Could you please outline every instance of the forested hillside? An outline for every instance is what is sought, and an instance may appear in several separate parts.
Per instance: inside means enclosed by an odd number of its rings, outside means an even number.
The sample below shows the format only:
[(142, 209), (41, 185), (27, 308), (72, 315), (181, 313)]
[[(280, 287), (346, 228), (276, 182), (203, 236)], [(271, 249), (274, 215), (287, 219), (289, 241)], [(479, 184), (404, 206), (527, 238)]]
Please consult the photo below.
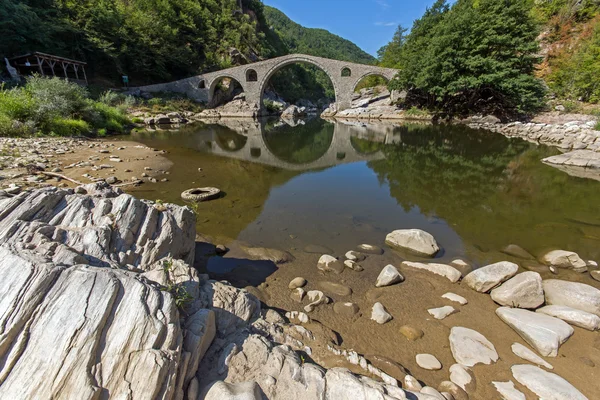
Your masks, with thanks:
[[(95, 83), (110, 85), (119, 83), (119, 76), (128, 74), (133, 85), (173, 80), (204, 72), (252, 62), (294, 52), (364, 63), (374, 63), (375, 59), (350, 42), (321, 29), (307, 29), (293, 22), (278, 10), (264, 6), (260, 0), (0, 0), (0, 58), (8, 57), (32, 51), (46, 52), (86, 61), (89, 73)], [(273, 88), (293, 101), (302, 96), (315, 99), (333, 94), (329, 80), (324, 74), (313, 69), (295, 66), (286, 69), (273, 79)]]
[(479, 112), (491, 113), (501, 116), (528, 114), (542, 109), (546, 103), (546, 94), (555, 94), (558, 98), (594, 102), (600, 102), (600, 0), (458, 0), (452, 4), (445, 0), (437, 0), (413, 26), (410, 32), (403, 27), (399, 27), (391, 42), (379, 51), (379, 61), (383, 66), (400, 68), (401, 72), (391, 84), (393, 88), (407, 91), (407, 106), (421, 106), (449, 115)]
[(374, 57), (362, 50), (356, 45), (350, 41), (333, 34), (324, 29), (306, 28), (296, 23), (289, 18), (281, 11), (272, 7), (264, 6), (264, 13), (270, 28), (276, 32), (285, 45), (287, 50), (292, 53), (299, 53), (346, 61), (368, 64), (373, 64), (376, 60)]

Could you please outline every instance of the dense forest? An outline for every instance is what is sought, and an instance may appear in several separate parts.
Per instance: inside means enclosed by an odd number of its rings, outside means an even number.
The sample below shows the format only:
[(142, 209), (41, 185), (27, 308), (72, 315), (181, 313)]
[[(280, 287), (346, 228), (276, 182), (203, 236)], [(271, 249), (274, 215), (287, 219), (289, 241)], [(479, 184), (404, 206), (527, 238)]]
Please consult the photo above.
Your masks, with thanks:
[(390, 88), (407, 91), (406, 105), (428, 108), (447, 115), (458, 115), (480, 112), (492, 113), (501, 116), (527, 114), (541, 109), (545, 104), (545, 95), (548, 91), (561, 97), (598, 103), (600, 96), (600, 0), (458, 0), (452, 4), (445, 0), (437, 0), (413, 25), (411, 31), (399, 26), (391, 42), (380, 50), (378, 54), (381, 65), (400, 69), (400, 73), (390, 84)]

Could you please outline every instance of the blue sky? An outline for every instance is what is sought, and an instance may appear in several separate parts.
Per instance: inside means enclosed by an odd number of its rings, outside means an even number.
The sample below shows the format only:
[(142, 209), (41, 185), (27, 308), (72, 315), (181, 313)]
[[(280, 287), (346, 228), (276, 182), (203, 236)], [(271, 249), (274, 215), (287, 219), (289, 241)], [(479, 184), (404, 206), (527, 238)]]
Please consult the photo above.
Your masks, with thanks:
[(312, 28), (322, 28), (342, 37), (350, 40), (369, 53), (375, 56), (378, 49), (389, 42), (399, 24), (409, 28), (412, 26), (412, 22), (422, 16), (428, 6), (432, 5), (435, 0), (263, 0), (264, 4), (278, 8), (294, 21), (304, 26)]

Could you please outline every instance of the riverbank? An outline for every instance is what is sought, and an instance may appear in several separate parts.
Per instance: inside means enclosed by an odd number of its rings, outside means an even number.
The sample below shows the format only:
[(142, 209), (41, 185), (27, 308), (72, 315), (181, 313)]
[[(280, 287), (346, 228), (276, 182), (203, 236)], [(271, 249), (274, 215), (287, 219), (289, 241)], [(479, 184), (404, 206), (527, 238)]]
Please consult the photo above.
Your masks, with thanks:
[[(592, 279), (598, 266), (567, 253), (540, 255), (546, 265), (530, 261), (533, 256), (516, 246), (508, 248), (503, 263), (472, 270), (468, 262), (434, 260), (415, 251), (434, 256), (444, 244), (422, 231), (398, 231), (385, 235), (374, 235), (372, 246), (358, 246), (336, 260), (325, 244), (289, 252), (235, 244), (223, 258), (214, 246), (195, 234), (194, 214), (188, 208), (139, 200), (101, 182), (72, 189), (46, 188), (0, 199), (0, 249), (4, 279), (0, 283), (5, 295), (0, 316), (14, 309), (21, 310), (7, 321), (4, 356), (11, 360), (0, 388), (2, 397), (49, 395), (59, 397), (106, 392), (127, 394), (132, 398), (232, 399), (243, 394), (247, 399), (330, 398), (443, 399), (494, 398), (508, 386), (522, 392), (527, 398), (544, 397), (558, 393), (579, 399), (599, 397), (600, 393), (592, 378), (599, 362), (597, 334), (600, 297), (599, 283)], [(195, 270), (210, 260), (241, 263), (247, 271), (252, 262), (271, 263), (276, 271), (259, 286), (239, 289), (221, 280), (227, 277), (201, 275)], [(524, 310), (542, 307), (543, 303), (570, 307), (568, 313), (556, 317)], [(542, 326), (561, 339), (536, 334)], [(48, 386), (47, 374), (58, 376), (59, 385)], [(232, 281), (244, 279), (243, 269), (229, 276)], [(585, 299), (571, 295), (574, 289), (586, 294)], [(566, 319), (577, 327), (572, 328), (558, 318)], [(60, 328), (51, 322), (60, 317)], [(45, 354), (43, 362), (37, 362), (40, 353)], [(530, 347), (545, 359), (536, 358)], [(44, 345), (52, 338), (52, 349)], [(507, 309), (507, 304), (524, 308)]]
[(2, 189), (10, 194), (17, 194), (25, 188), (36, 188), (45, 186), (72, 187), (85, 183), (104, 181), (116, 186), (139, 185), (144, 183), (157, 184), (167, 181), (172, 163), (164, 157), (164, 152), (148, 147), (136, 142), (122, 140), (75, 138), (59, 138), (45, 137), (43, 138), (0, 138), (0, 163), (2, 167), (0, 174)]

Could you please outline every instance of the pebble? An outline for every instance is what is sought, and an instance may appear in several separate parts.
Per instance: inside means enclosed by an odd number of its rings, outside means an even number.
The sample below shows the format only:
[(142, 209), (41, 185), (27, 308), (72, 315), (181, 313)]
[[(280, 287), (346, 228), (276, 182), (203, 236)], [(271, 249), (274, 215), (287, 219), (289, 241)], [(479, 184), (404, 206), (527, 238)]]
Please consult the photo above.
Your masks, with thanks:
[(403, 325), (399, 330), (402, 335), (406, 337), (409, 341), (415, 341), (423, 337), (424, 336), (424, 332), (420, 329), (415, 328), (407, 325)]
[(352, 294), (352, 290), (350, 287), (340, 284), (332, 282), (326, 281), (320, 281), (316, 284), (321, 290), (341, 296), (348, 296)]
[(456, 384), (468, 393), (475, 390), (476, 384), (475, 377), (471, 369), (463, 365), (459, 364), (454, 364), (449, 368), (450, 376), (450, 380)]
[(449, 381), (442, 381), (438, 386), (438, 391), (442, 393), (450, 393), (455, 400), (469, 400), (468, 394), (461, 388), (453, 382)]
[(346, 259), (349, 260), (357, 262), (363, 261), (366, 257), (365, 255), (354, 251), (347, 251), (345, 255)]
[(293, 300), (298, 303), (302, 303), (302, 301), (306, 293), (307, 292), (303, 289), (301, 288), (297, 288), (293, 290), (290, 296), (292, 300)]
[(438, 359), (434, 356), (430, 354), (417, 354), (416, 357), (416, 361), (419, 366), (424, 369), (429, 370), (440, 370), (442, 367), (442, 365)]
[(371, 319), (375, 321), (379, 324), (384, 324), (391, 320), (393, 317), (389, 314), (385, 308), (381, 303), (378, 302), (373, 305)]
[(548, 369), (552, 370), (553, 366), (544, 360), (536, 354), (531, 350), (523, 345), (519, 343), (514, 343), (511, 347), (512, 352), (517, 356), (538, 366), (543, 366)]
[(417, 379), (410, 375), (406, 375), (404, 379), (404, 385), (406, 389), (416, 392), (420, 392), (421, 391), (423, 387), (422, 386)]
[(498, 392), (502, 397), (503, 400), (526, 400), (526, 396), (522, 392), (515, 388), (514, 382), (510, 381), (506, 382), (502, 382), (492, 381), (492, 383), (495, 387)]
[(389, 286), (396, 283), (403, 282), (404, 278), (399, 272), (393, 265), (388, 265), (383, 268), (378, 277), (375, 286), (378, 287), (382, 287)]
[(345, 259), (344, 264), (346, 267), (355, 271), (360, 272), (364, 270), (365, 269), (356, 262), (351, 260), (346, 260)]
[(362, 244), (356, 247), (359, 252), (367, 254), (380, 255), (384, 253), (384, 250), (380, 247), (374, 245), (366, 244)]
[(459, 295), (455, 294), (451, 292), (448, 292), (441, 296), (441, 297), (451, 301), (454, 302), (464, 305), (468, 304), (468, 300), (463, 297)]
[(115, 184), (119, 181), (118, 180), (115, 176), (110, 176), (105, 179), (106, 183), (111, 184)]
[(597, 281), (600, 281), (600, 270), (590, 271), (590, 276)]
[(290, 281), (289, 286), (288, 284), (289, 289), (296, 289), (305, 286), (307, 282), (305, 278), (301, 277), (297, 277)]
[(359, 310), (359, 306), (354, 303), (348, 302), (338, 302), (334, 303), (334, 312), (342, 316), (350, 318), (354, 316), (359, 313), (360, 309)]
[(437, 308), (429, 309), (428, 308), (428, 313), (431, 315), (436, 319), (441, 320), (452, 314), (453, 314), (459, 311), (454, 308), (455, 307), (449, 306), (445, 306)]
[(329, 255), (322, 255), (319, 260), (317, 266), (318, 269), (324, 272), (333, 272), (339, 274), (344, 271), (345, 266), (343, 263), (334, 257)]
[(227, 253), (229, 250), (226, 246), (221, 244), (217, 244), (215, 247), (215, 250), (218, 255), (222, 255)]

